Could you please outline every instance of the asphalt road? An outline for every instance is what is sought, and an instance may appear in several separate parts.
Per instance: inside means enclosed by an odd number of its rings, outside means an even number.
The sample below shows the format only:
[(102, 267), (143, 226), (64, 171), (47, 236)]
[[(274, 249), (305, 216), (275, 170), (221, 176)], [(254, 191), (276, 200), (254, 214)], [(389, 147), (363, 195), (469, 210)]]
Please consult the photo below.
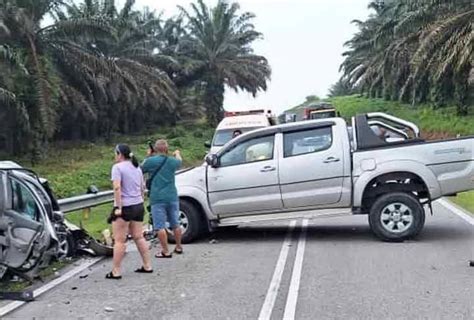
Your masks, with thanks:
[(126, 255), (122, 281), (104, 280), (105, 274), (110, 270), (111, 260), (103, 260), (82, 274), (83, 278), (78, 275), (5, 317), (23, 319), (61, 319), (74, 318), (97, 319), (255, 319), (367, 319), (474, 319), (474, 268), (468, 266), (468, 260), (474, 258), (474, 227), (441, 206), (435, 205), (435, 216), (427, 216), (425, 229), (416, 240), (399, 243), (382, 243), (372, 236), (365, 216), (310, 220), (307, 228), (302, 226), (305, 221), (297, 221), (294, 229), (289, 228), (289, 222), (250, 226), (221, 230), (212, 236), (218, 243), (209, 243), (209, 238), (185, 247), (185, 255), (154, 260), (155, 274), (134, 274), (133, 270), (140, 265), (137, 252), (133, 249)]

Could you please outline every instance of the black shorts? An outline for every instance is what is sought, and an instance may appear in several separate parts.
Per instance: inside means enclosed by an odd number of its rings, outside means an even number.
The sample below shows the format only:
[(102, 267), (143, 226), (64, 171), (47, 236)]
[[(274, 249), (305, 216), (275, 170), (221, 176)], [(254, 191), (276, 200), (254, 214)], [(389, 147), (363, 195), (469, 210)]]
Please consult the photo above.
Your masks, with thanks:
[(144, 207), (143, 203), (139, 204), (130, 206), (126, 206), (122, 207), (122, 215), (119, 217), (128, 222), (130, 221), (143, 222), (144, 216)]

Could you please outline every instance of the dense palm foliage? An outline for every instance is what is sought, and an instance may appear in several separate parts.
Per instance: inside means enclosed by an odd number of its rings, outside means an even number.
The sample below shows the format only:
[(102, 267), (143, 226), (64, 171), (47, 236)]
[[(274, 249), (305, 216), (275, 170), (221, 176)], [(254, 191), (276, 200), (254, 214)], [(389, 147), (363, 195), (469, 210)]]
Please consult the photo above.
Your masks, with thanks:
[(373, 1), (370, 6), (375, 12), (365, 21), (353, 21), (359, 26), (359, 32), (345, 45), (350, 49), (343, 54), (346, 58), (341, 67), (344, 75), (342, 80), (353, 88), (358, 88), (372, 97), (381, 97), (393, 100), (398, 99), (412, 103), (431, 102), (438, 106), (443, 106), (452, 103), (456, 105), (460, 114), (465, 114), (474, 104), (474, 7), (472, 0), (415, 0), (383, 1)]
[(329, 88), (328, 97), (347, 96), (352, 94), (356, 92), (356, 91), (349, 83), (349, 82), (343, 79), (340, 79)]
[(117, 8), (114, 0), (85, 0), (81, 2), (64, 0), (0, 0), (0, 119), (3, 125), (0, 131), (0, 146), (9, 152), (40, 151), (52, 139), (93, 139), (97, 137), (109, 137), (114, 133), (137, 132), (147, 127), (173, 122), (182, 117), (198, 118), (207, 112), (208, 119), (214, 123), (222, 109), (224, 85), (253, 92), (265, 88), (270, 71), (265, 59), (252, 54), (251, 43), (261, 35), (250, 25), (251, 14), (237, 15), (238, 5), (219, 2), (215, 8), (208, 8), (201, 2), (193, 6), (193, 12), (167, 19), (147, 9), (134, 10), (134, 0), (127, 0), (122, 8)]

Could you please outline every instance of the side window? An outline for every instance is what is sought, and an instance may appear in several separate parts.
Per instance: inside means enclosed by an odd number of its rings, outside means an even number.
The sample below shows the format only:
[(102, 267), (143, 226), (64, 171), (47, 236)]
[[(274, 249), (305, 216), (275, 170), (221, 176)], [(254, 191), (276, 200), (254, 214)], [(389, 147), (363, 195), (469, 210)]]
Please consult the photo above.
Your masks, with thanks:
[(309, 130), (294, 132), (284, 134), (284, 157), (288, 157), (295, 156), (317, 152), (325, 150), (330, 148), (332, 144), (332, 127), (324, 127), (326, 128), (321, 128)]
[(273, 159), (274, 141), (274, 135), (265, 137), (253, 139), (243, 142), (237, 145), (232, 149), (223, 154), (220, 158), (220, 163), (222, 167), (267, 160)]
[(39, 209), (37, 205), (34, 197), (30, 190), (23, 184), (15, 180), (11, 180), (12, 193), (13, 199), (13, 205), (12, 209), (18, 213), (22, 214), (28, 217), (32, 220), (38, 220), (40, 215), (39, 214)]

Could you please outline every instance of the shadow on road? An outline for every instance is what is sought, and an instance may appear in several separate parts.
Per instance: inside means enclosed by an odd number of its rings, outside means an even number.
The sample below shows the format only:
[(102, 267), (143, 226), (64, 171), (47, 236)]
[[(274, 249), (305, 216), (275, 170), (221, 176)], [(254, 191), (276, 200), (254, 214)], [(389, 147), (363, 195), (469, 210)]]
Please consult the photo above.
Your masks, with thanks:
[[(218, 229), (213, 233), (199, 242), (205, 242), (214, 239), (220, 242), (238, 242), (243, 243), (248, 242), (283, 241), (288, 231), (288, 226), (245, 226), (241, 227), (225, 228)], [(354, 224), (356, 225), (309, 225), (307, 231), (307, 241), (356, 242), (379, 241), (372, 233), (368, 225)], [(470, 239), (474, 240), (474, 231), (468, 228), (464, 229), (455, 228), (451, 225), (442, 226), (438, 225), (427, 225), (421, 233), (414, 241), (434, 242), (441, 241), (456, 241)], [(296, 226), (293, 232), (293, 237), (299, 236), (302, 227)]]

